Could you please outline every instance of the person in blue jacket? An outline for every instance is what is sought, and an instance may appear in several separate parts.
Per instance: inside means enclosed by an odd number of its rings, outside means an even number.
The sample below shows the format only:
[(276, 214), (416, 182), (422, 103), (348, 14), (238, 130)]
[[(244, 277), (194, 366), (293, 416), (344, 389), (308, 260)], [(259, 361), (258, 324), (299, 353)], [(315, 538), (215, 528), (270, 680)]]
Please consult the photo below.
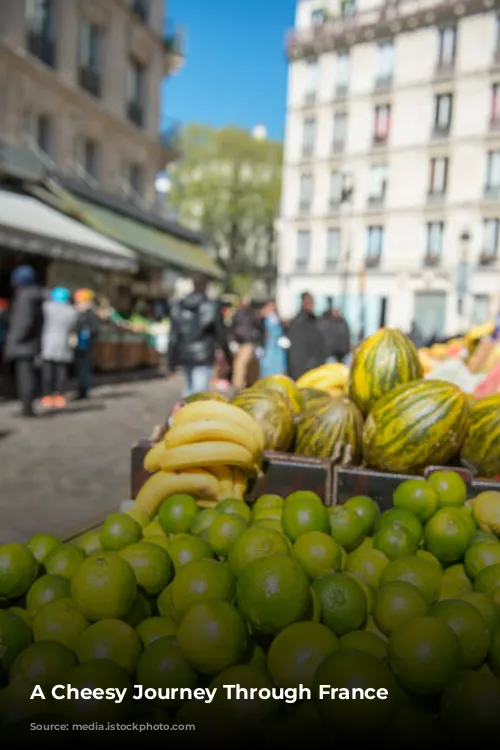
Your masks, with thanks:
[(276, 302), (272, 299), (263, 307), (261, 312), (263, 327), (263, 351), (260, 361), (260, 376), (265, 377), (271, 375), (282, 374), (286, 372), (287, 364), (286, 350), (289, 346), (289, 342), (284, 333), (283, 326), (278, 314), (277, 309)]

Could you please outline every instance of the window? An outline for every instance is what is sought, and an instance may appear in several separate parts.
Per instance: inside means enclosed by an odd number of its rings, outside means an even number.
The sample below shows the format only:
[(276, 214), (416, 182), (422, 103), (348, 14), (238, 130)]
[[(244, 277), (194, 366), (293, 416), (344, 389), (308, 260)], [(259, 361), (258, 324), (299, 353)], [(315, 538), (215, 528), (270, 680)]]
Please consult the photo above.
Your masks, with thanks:
[(384, 203), (387, 185), (387, 174), (388, 170), (386, 165), (375, 165), (371, 167), (370, 176), (370, 184), (368, 201), (370, 206), (380, 206)]
[(309, 212), (313, 198), (313, 176), (310, 174), (302, 174), (300, 180), (299, 212), (303, 213)]
[(492, 126), (497, 127), (500, 125), (500, 84), (497, 83), (492, 86), (491, 111), (490, 122)]
[(498, 194), (500, 191), (500, 151), (490, 151), (487, 156), (486, 185), (486, 192)]
[(310, 103), (314, 101), (316, 96), (316, 92), (318, 87), (318, 63), (316, 59), (307, 60), (305, 74), (305, 93), (304, 91), (305, 101)]
[(374, 134), (373, 139), (374, 143), (384, 143), (388, 140), (390, 127), (391, 108), (389, 104), (375, 107), (374, 130)]
[(304, 156), (310, 156), (314, 152), (316, 129), (316, 120), (311, 118), (304, 121), (303, 136), (303, 148), (302, 148)]
[(95, 96), (100, 96), (101, 37), (100, 29), (94, 24), (81, 20), (79, 28), (79, 47), (78, 51), (79, 65), (79, 79), (81, 87)]
[(490, 299), (488, 295), (482, 294), (477, 294), (473, 296), (473, 301), (471, 321), (472, 325), (480, 325), (490, 318)]
[(384, 230), (382, 226), (371, 226), (367, 228), (366, 266), (374, 266), (379, 264), (381, 257), (383, 248)]
[(438, 47), (438, 61), (437, 65), (438, 69), (449, 69), (453, 67), (455, 59), (456, 49), (456, 27), (447, 27), (439, 30)]
[(98, 184), (99, 176), (99, 144), (91, 138), (86, 138), (77, 142), (77, 173), (88, 182), (90, 177), (91, 184)]
[(325, 22), (326, 18), (326, 14), (324, 9), (314, 9), (311, 14), (311, 22), (313, 26), (317, 26), (321, 25)]
[(448, 134), (451, 126), (452, 106), (452, 94), (442, 94), (435, 97), (434, 133), (436, 135)]
[(347, 115), (344, 113), (337, 113), (334, 115), (333, 134), (333, 150), (336, 152), (344, 150), (347, 134)]
[(24, 135), (27, 146), (40, 156), (44, 156), (52, 157), (54, 144), (53, 133), (53, 124), (52, 119), (46, 114), (34, 115), (30, 112), (25, 114), (24, 123)]
[(132, 0), (132, 4), (131, 6), (132, 10), (143, 22), (147, 22), (149, 15), (149, 0)]
[(145, 68), (135, 61), (131, 61), (129, 64), (127, 80), (127, 93), (128, 115), (129, 119), (137, 125), (141, 127), (144, 123), (145, 87)]
[(297, 268), (306, 268), (309, 262), (310, 242), (310, 232), (307, 230), (299, 230), (297, 237), (297, 257), (296, 262)]
[(444, 231), (444, 224), (441, 222), (429, 222), (427, 226), (426, 253), (425, 258), (425, 265), (429, 265), (434, 266), (439, 264), (442, 254)]
[(381, 44), (378, 47), (377, 73), (376, 76), (376, 87), (381, 88), (389, 86), (392, 82), (394, 63), (394, 46), (393, 41)]
[(128, 184), (131, 192), (137, 196), (142, 196), (143, 192), (143, 169), (141, 165), (137, 164), (133, 164), (129, 166), (128, 175)]
[(338, 263), (340, 257), (341, 247), (341, 233), (339, 228), (329, 228), (327, 232), (326, 261), (326, 267), (329, 268), (335, 267)]
[(330, 206), (335, 207), (340, 205), (342, 201), (343, 177), (342, 173), (338, 171), (332, 171), (330, 174)]
[(485, 219), (483, 225), (483, 250), (480, 259), (482, 263), (486, 263), (490, 262), (496, 258), (498, 253), (500, 223), (500, 219)]
[(496, 62), (500, 62), (500, 16), (497, 16), (495, 20), (496, 25), (495, 34), (495, 39), (494, 58)]
[(444, 195), (447, 188), (448, 164), (448, 158), (444, 157), (439, 158), (432, 158), (430, 164), (429, 187), (429, 195)]
[(37, 57), (48, 65), (53, 67), (55, 63), (54, 29), (53, 22), (53, 0), (28, 0), (26, 6), (27, 45), (30, 53)]
[(349, 85), (350, 71), (350, 54), (346, 52), (344, 53), (340, 53), (337, 57), (336, 86), (336, 92), (338, 96), (346, 93)]

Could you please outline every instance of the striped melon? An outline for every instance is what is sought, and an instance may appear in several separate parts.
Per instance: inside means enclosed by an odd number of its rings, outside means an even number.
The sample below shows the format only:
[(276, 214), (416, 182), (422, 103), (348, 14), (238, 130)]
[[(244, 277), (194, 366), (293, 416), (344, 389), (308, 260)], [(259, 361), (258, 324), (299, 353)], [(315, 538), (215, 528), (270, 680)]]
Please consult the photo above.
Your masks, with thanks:
[(459, 451), (467, 432), (469, 417), (469, 406), (465, 394), (455, 385), (437, 380), (421, 380), (398, 386), (384, 396), (380, 398), (366, 419), (363, 435), (363, 447), (365, 460), (370, 467), (384, 471), (415, 473), (429, 465), (444, 465)]
[(264, 377), (253, 384), (252, 388), (266, 388), (276, 390), (289, 398), (291, 404), (293, 409), (296, 414), (300, 413), (302, 406), (302, 398), (299, 390), (294, 380), (287, 376), (282, 374), (277, 374)]
[(286, 451), (290, 448), (295, 436), (295, 414), (288, 397), (277, 390), (271, 389), (250, 387), (237, 394), (232, 400), (232, 404), (242, 409), (252, 416), (261, 426), (265, 435), (265, 450)]
[(344, 395), (325, 402), (317, 402), (304, 412), (298, 423), (295, 450), (297, 454), (322, 458), (332, 457), (335, 463), (342, 465), (358, 464), (362, 456), (362, 441), (363, 419), (361, 413), (354, 403)]
[(481, 476), (488, 477), (493, 477), (500, 474), (500, 394), (495, 394), (475, 402), (471, 409), (469, 430), (461, 450), (461, 458), (475, 467)]
[(325, 402), (330, 403), (332, 396), (325, 391), (315, 388), (306, 388), (300, 390), (302, 401), (302, 411), (308, 410), (315, 407), (320, 402)]
[(349, 378), (349, 396), (354, 401), (364, 414), (368, 413), (378, 399), (396, 386), (415, 380), (423, 378), (423, 368), (417, 351), (412, 342), (402, 333), (394, 329), (382, 328), (363, 342), (355, 353)]
[(211, 400), (222, 402), (228, 402), (228, 398), (222, 394), (215, 391), (208, 392), (201, 392), (193, 394), (189, 396), (182, 400), (182, 404), (185, 405), (195, 402)]

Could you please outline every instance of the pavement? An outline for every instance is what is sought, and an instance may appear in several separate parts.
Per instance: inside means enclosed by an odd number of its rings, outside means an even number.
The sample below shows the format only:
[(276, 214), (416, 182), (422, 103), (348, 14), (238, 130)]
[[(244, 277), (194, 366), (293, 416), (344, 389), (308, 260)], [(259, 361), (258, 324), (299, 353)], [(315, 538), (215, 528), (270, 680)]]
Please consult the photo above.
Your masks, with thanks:
[(155, 425), (163, 423), (181, 392), (182, 380), (177, 377), (97, 387), (88, 402), (70, 402), (66, 410), (43, 413), (37, 419), (25, 420), (16, 417), (19, 407), (14, 403), (0, 405), (0, 543), (15, 541), (23, 542), (35, 533), (45, 532), (54, 534), (64, 539), (93, 525), (129, 498), (130, 448), (137, 440), (149, 437)]

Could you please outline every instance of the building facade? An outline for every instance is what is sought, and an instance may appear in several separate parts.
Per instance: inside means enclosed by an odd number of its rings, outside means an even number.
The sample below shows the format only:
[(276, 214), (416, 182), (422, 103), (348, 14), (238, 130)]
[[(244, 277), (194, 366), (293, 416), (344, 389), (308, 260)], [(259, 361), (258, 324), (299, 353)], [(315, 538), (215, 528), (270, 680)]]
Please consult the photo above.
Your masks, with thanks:
[(280, 238), (279, 303), (284, 316), (294, 315), (302, 291), (314, 293), (318, 313), (330, 305), (342, 307), (354, 333), (370, 333), (383, 324), (408, 330), (414, 319), (426, 337), (451, 335), (493, 314), (500, 306), (500, 4), (499, 0), (343, 0), (298, 0), (295, 29), (288, 36), (289, 75), (282, 204), (279, 225)]
[(38, 154), (46, 166), (66, 175), (77, 177), (93, 187), (151, 205), (155, 196), (154, 182), (157, 172), (176, 156), (176, 128), (172, 127), (159, 135), (161, 82), (178, 68), (182, 61), (181, 39), (178, 31), (164, 32), (164, 0), (2, 0), (0, 20), (0, 137), (9, 145), (27, 147)]

